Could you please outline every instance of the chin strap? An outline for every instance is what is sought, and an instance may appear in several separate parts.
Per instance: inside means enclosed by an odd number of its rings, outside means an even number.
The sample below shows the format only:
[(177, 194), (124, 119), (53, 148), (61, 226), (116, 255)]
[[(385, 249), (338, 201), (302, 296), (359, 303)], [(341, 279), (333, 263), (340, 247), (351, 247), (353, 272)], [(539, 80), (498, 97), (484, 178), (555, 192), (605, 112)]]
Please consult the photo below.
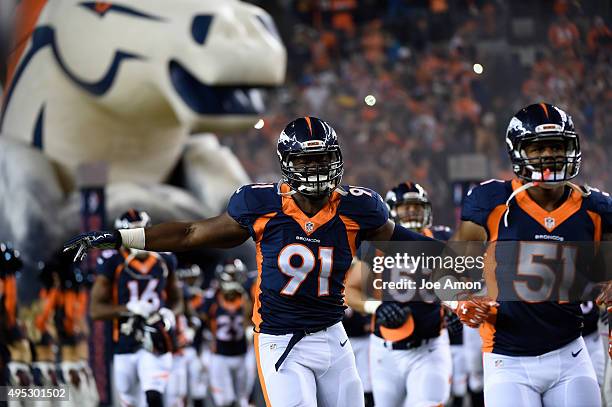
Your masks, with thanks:
[[(277, 194), (281, 196), (291, 196), (297, 193), (298, 191), (292, 188), (291, 188), (286, 192), (282, 192), (281, 187), (282, 185), (287, 183), (284, 181), (279, 181), (277, 184)], [(348, 192), (344, 190), (341, 186), (337, 186), (334, 191), (338, 193), (343, 196), (347, 196)]]
[[(513, 198), (514, 198), (520, 193), (532, 187), (537, 186), (541, 183), (537, 181), (531, 181), (514, 190), (505, 203), (506, 207), (504, 214), (504, 225), (507, 229), (508, 225), (508, 216), (510, 209), (510, 204)], [(567, 181), (562, 184), (568, 186), (574, 191), (580, 194), (583, 198), (590, 195), (590, 190), (585, 191), (579, 186), (573, 183)]]
[(345, 196), (348, 195), (348, 191), (344, 190), (341, 186), (337, 186), (334, 191), (341, 195), (341, 196)]
[(291, 188), (286, 192), (282, 192), (281, 186), (286, 183), (282, 180), (277, 183), (277, 194), (281, 196), (291, 196), (298, 192), (297, 191)]
[(508, 218), (510, 207), (511, 200), (520, 193), (538, 184), (538, 182), (533, 182), (533, 181), (522, 185), (522, 186), (513, 191), (505, 203), (506, 207), (503, 218), (504, 218), (504, 225), (507, 229), (508, 225)]

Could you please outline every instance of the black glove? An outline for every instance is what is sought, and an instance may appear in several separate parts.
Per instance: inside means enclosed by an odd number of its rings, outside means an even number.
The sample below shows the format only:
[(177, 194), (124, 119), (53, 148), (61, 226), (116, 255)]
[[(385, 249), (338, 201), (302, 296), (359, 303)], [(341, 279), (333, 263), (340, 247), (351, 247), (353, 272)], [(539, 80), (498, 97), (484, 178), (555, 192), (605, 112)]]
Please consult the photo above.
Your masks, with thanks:
[(80, 234), (67, 241), (64, 245), (64, 252), (78, 249), (78, 250), (74, 258), (74, 262), (83, 260), (87, 255), (87, 251), (92, 248), (105, 249), (118, 249), (121, 245), (122, 241), (119, 231), (110, 232), (108, 231), (93, 231)]
[(378, 324), (388, 328), (398, 328), (404, 324), (408, 318), (411, 312), (409, 307), (406, 305), (401, 305), (396, 302), (383, 302), (376, 310), (375, 317)]

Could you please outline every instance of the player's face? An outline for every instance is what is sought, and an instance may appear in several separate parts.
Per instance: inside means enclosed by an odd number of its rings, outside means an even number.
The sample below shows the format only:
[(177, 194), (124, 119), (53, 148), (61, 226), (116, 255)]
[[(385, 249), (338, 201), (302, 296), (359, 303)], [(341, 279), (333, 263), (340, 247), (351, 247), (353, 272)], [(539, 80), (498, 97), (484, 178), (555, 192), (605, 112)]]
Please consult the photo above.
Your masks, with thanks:
[(223, 297), (228, 301), (233, 301), (240, 297), (241, 293), (235, 290), (229, 290), (227, 291), (222, 291)]
[(423, 205), (419, 203), (405, 203), (398, 205), (396, 210), (399, 218), (402, 223), (409, 222), (419, 222), (423, 223), (425, 216), (425, 209)]
[(566, 144), (560, 140), (553, 140), (549, 141), (542, 140), (529, 143), (523, 148), (528, 159), (533, 159), (534, 163), (541, 160), (543, 165), (542, 170), (547, 171), (554, 172), (563, 170), (564, 163), (566, 152)]
[(301, 184), (298, 188), (298, 192), (310, 192), (304, 196), (308, 201), (321, 201), (328, 197), (328, 192), (332, 186), (330, 181), (331, 173), (336, 154), (332, 152), (325, 152), (321, 153), (317, 153), (301, 155), (291, 159), (290, 164), (293, 166), (295, 173), (299, 178)]
[(304, 155), (296, 157), (291, 160), (292, 164), (297, 167), (304, 167), (308, 169), (312, 168), (314, 170), (317, 166), (322, 167), (328, 167), (331, 163), (333, 158), (332, 153), (326, 153), (321, 153)]

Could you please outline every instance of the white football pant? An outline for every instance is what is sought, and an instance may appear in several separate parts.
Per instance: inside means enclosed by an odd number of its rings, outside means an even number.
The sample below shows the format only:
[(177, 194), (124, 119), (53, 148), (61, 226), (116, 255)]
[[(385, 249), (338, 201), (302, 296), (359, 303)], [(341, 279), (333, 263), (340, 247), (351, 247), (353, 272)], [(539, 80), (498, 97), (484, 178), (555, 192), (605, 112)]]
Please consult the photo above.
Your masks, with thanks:
[(464, 346), (462, 345), (450, 345), (451, 349), (452, 363), (452, 379), (451, 392), (454, 396), (463, 397), (466, 395), (467, 391), (468, 373), (466, 368)]
[(187, 396), (187, 361), (184, 354), (177, 354), (172, 354), (172, 365), (168, 382), (164, 396), (164, 407), (184, 407)]
[(183, 350), (183, 356), (187, 365), (187, 369), (188, 381), (187, 379), (189, 397), (192, 399), (203, 399), (207, 396), (208, 378), (208, 372), (201, 357), (197, 353), (195, 348), (191, 347), (188, 347)]
[(292, 335), (272, 335), (260, 333), (255, 333), (255, 346), (259, 377), (268, 407), (364, 407), (363, 388), (357, 370), (352, 347), (341, 322), (326, 329), (306, 336), (298, 342), (288, 355), (278, 371), (276, 371), (275, 364), (284, 352)]
[(606, 359), (609, 355), (604, 354), (604, 350), (601, 336), (598, 331), (596, 331), (584, 337), (585, 344), (588, 350), (591, 361), (596, 374), (597, 380), (601, 389), (603, 387), (604, 373)]
[(235, 356), (226, 356), (213, 353), (210, 360), (210, 377), (211, 393), (216, 406), (222, 407), (231, 405), (237, 401), (241, 407), (248, 407), (247, 381), (246, 358), (246, 354)]
[(356, 364), (359, 376), (363, 385), (364, 393), (372, 392), (369, 364), (369, 354), (370, 338), (368, 334), (367, 336), (357, 337), (349, 337), (354, 352)]
[(404, 406), (419, 407), (430, 407), (444, 404), (450, 396), (450, 382), (452, 371), (452, 360), (448, 338), (443, 336), (431, 339), (416, 348), (404, 350), (393, 350), (390, 342), (371, 334), (370, 362), (372, 385), (374, 400), (376, 407), (400, 407)]
[(471, 391), (476, 393), (482, 391), (484, 386), (483, 375), (482, 342), (478, 328), (471, 328), (464, 325), (463, 330), (464, 352), (465, 364), (468, 375), (468, 387)]
[(141, 348), (138, 352), (127, 354), (116, 354), (113, 358), (113, 373), (115, 386), (120, 400), (121, 406), (136, 406), (139, 400), (143, 399), (142, 393), (151, 390), (160, 392), (163, 396), (167, 386), (172, 365), (172, 354), (168, 352), (162, 355), (156, 355)]
[(507, 356), (488, 352), (483, 354), (484, 370), (484, 388), (485, 406), (490, 407), (514, 407), (518, 406), (541, 407), (598, 407), (602, 404), (596, 376), (584, 341), (581, 337), (563, 347), (540, 356)]

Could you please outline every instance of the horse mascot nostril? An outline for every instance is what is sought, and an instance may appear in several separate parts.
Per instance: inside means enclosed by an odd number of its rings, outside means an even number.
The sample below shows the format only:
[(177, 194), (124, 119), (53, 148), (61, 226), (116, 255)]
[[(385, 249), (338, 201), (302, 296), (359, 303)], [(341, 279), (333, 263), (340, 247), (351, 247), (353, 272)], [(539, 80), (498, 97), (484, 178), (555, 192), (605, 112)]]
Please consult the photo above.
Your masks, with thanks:
[[(113, 2), (77, 0), (26, 0), (19, 3), (6, 77), (3, 81), (3, 100), (0, 112), (0, 240), (9, 240), (22, 251), (26, 264), (44, 258), (80, 228), (79, 193), (76, 187), (76, 174), (80, 164), (104, 161), (108, 163), (109, 177), (106, 189), (108, 219), (113, 219), (130, 206), (149, 212), (156, 221), (214, 216), (222, 211), (227, 199), (237, 187), (249, 181), (237, 158), (219, 143), (214, 134), (247, 129), (258, 120), (263, 108), (260, 89), (282, 85), (285, 76), (286, 52), (270, 16), (260, 8), (235, 0), (120, 0)], [(166, 182), (179, 164), (181, 178), (171, 186)]]

